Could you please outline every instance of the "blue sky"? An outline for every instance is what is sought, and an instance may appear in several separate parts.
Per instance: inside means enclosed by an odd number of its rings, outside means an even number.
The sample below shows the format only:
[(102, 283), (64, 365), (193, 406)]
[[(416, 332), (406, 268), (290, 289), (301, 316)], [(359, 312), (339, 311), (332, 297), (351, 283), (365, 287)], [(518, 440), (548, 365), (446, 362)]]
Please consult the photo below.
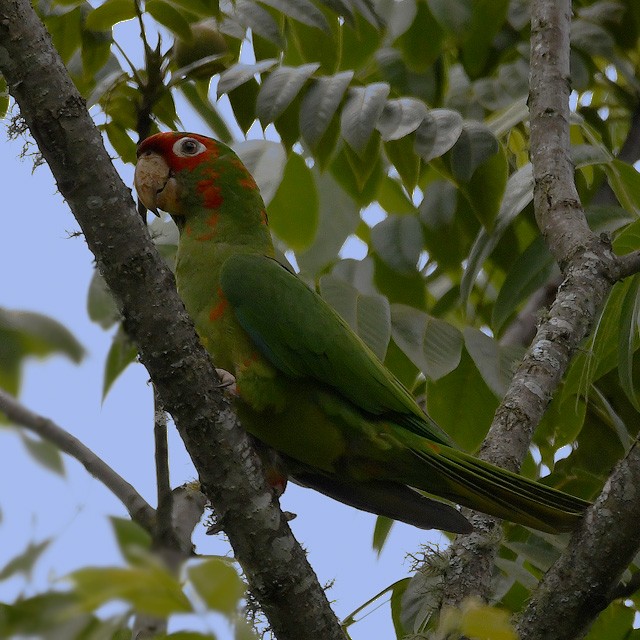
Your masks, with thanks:
[[(33, 172), (31, 159), (19, 160), (23, 140), (3, 142), (1, 154), (6, 195), (2, 214), (3, 249), (0, 253), (0, 306), (11, 309), (36, 311), (48, 314), (66, 325), (87, 349), (86, 359), (78, 366), (61, 357), (31, 362), (26, 370), (20, 399), (30, 408), (49, 417), (81, 439), (130, 482), (153, 505), (155, 501), (152, 429), (152, 402), (147, 373), (139, 363), (132, 366), (116, 382), (105, 402), (101, 402), (102, 374), (112, 334), (91, 323), (86, 312), (86, 296), (94, 261), (82, 237), (69, 237), (79, 229), (45, 165)], [(32, 542), (54, 536), (54, 543), (42, 558), (31, 583), (16, 579), (0, 584), (0, 600), (10, 600), (21, 592), (32, 595), (79, 566), (115, 564), (121, 562), (106, 516), (127, 514), (119, 502), (78, 464), (66, 458), (67, 478), (60, 478), (38, 467), (26, 454), (15, 432), (0, 428), (0, 508), (0, 567)], [(304, 546), (322, 584), (336, 580), (328, 594), (341, 618), (386, 586), (409, 574), (404, 554), (417, 551), (421, 543), (447, 543), (439, 532), (425, 532), (397, 523), (379, 559), (370, 546), (375, 518), (340, 504), (314, 492), (290, 485), (282, 501), (283, 508), (299, 515), (291, 524), (296, 537)], [(389, 610), (387, 605), (351, 628), (353, 640), (393, 638)], [(173, 486), (195, 479), (195, 472), (173, 427), (169, 435)], [(196, 535), (197, 549), (202, 554), (230, 554), (223, 536), (206, 537), (202, 526)], [(208, 133), (196, 116), (186, 116), (179, 106), (185, 129)], [(115, 163), (126, 184), (132, 185), (132, 167)], [(218, 625), (215, 630), (223, 640), (231, 635)]]

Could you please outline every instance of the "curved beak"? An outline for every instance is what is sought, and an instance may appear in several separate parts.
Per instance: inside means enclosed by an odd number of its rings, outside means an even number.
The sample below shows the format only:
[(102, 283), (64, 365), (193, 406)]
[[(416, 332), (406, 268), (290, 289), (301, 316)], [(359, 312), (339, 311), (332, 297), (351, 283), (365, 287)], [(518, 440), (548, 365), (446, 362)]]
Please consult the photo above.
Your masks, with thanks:
[(158, 210), (160, 196), (169, 181), (171, 177), (171, 172), (169, 167), (163, 158), (158, 154), (154, 152), (146, 152), (138, 158), (135, 169), (134, 182), (137, 193), (140, 200), (148, 210), (159, 216)]

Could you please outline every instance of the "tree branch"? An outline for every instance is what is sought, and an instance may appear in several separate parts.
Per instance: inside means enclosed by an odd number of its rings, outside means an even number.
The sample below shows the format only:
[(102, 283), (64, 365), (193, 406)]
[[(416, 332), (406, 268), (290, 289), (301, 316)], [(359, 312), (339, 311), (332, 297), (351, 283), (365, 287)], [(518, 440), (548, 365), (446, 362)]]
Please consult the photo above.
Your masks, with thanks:
[(155, 528), (156, 512), (133, 487), (92, 451), (76, 438), (51, 420), (31, 411), (6, 392), (0, 389), (0, 412), (4, 413), (12, 422), (35, 433), (43, 439), (54, 444), (57, 448), (71, 456), (83, 465), (89, 473), (108, 488), (123, 504), (134, 521), (152, 534)]
[(279, 640), (344, 639), (343, 633), (317, 580), (263, 476), (260, 464), (226, 399), (218, 388), (215, 371), (175, 290), (173, 277), (154, 247), (136, 211), (129, 192), (111, 164), (99, 134), (50, 39), (28, 0), (0, 0), (0, 68), (31, 132), (57, 180), (58, 187), (76, 217), (105, 280), (119, 303), (126, 331), (138, 345), (140, 356), (176, 424), (199, 475), (202, 488), (217, 512), (238, 559)]
[(640, 272), (640, 251), (635, 251), (619, 257), (618, 259), (619, 275), (621, 279), (636, 274)]
[[(570, 0), (535, 0), (532, 5), (532, 29), (530, 85), (531, 156), (534, 173), (534, 204), (537, 222), (554, 256), (563, 270), (564, 280), (546, 319), (540, 326), (497, 411), (480, 453), (480, 458), (514, 471), (518, 470), (529, 448), (532, 435), (579, 344), (590, 332), (606, 298), (619, 275), (616, 259), (606, 241), (592, 233), (588, 226), (575, 188), (569, 150), (569, 56)], [(451, 547), (452, 562), (445, 576), (444, 605), (457, 605), (467, 596), (475, 594), (487, 598), (490, 592), (493, 562), (498, 548), (495, 532), (496, 519), (478, 514), (472, 518), (477, 531), (471, 541), (458, 538)]]
[(615, 597), (619, 597), (618, 587), (622, 574), (636, 555), (640, 546), (640, 500), (637, 495), (640, 484), (640, 447), (636, 441), (625, 459), (618, 464), (604, 486), (602, 493), (572, 538), (566, 550), (548, 572), (533, 593), (518, 623), (519, 640), (572, 640), (583, 637), (597, 616)]
[(157, 498), (157, 522), (154, 537), (157, 543), (164, 544), (171, 543), (174, 539), (172, 516), (173, 508), (173, 494), (171, 489), (169, 468), (167, 434), (167, 420), (162, 403), (157, 390), (154, 386), (154, 431)]

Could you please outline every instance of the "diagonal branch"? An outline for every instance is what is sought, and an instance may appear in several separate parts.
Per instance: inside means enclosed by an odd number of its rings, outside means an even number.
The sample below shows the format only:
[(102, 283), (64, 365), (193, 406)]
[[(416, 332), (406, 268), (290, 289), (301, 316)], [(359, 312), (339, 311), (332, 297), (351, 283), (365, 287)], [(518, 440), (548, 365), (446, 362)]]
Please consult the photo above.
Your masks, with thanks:
[(303, 640), (307, 639), (344, 640), (344, 636), (318, 581), (263, 476), (260, 464), (228, 403), (217, 385), (216, 373), (175, 290), (173, 278), (150, 239), (128, 192), (111, 163), (100, 136), (49, 37), (28, 0), (0, 0), (0, 68), (31, 132), (56, 179), (58, 187), (76, 217), (101, 272), (120, 306), (126, 331), (137, 343), (141, 358), (177, 426), (200, 477), (202, 489), (217, 512), (238, 559), (279, 640)]
[[(532, 29), (530, 87), (531, 155), (534, 172), (534, 203), (537, 222), (554, 256), (563, 270), (564, 278), (547, 318), (540, 326), (499, 407), (479, 457), (517, 472), (529, 448), (532, 435), (581, 341), (589, 334), (614, 283), (619, 276), (618, 262), (606, 240), (593, 234), (588, 226), (575, 188), (569, 150), (569, 36), (571, 0), (537, 0), (532, 3)], [(445, 578), (444, 604), (457, 605), (464, 597), (474, 594), (489, 597), (492, 570), (499, 543), (495, 536), (496, 519), (478, 515), (472, 518), (477, 531), (473, 541), (456, 540), (452, 546), (452, 562)]]
[(614, 598), (622, 596), (619, 585), (623, 573), (636, 555), (640, 546), (640, 501), (637, 496), (640, 483), (640, 447), (636, 442), (627, 455), (616, 467), (607, 481), (600, 496), (572, 538), (566, 550), (546, 574), (534, 592), (518, 622), (519, 640), (572, 640), (583, 637), (597, 616)]
[(123, 503), (133, 520), (152, 534), (155, 528), (156, 512), (133, 487), (91, 450), (75, 437), (49, 419), (31, 411), (6, 392), (0, 389), (0, 411), (8, 417), (10, 421), (37, 434), (41, 438), (53, 444), (59, 449), (74, 458), (83, 465), (88, 472), (103, 484)]

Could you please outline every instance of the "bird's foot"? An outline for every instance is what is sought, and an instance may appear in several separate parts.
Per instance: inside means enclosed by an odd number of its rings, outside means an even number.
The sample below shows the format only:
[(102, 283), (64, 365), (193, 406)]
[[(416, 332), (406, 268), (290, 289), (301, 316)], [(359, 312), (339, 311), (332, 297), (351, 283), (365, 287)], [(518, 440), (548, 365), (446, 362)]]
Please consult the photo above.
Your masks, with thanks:
[(217, 386), (218, 388), (225, 389), (229, 393), (235, 396), (239, 394), (237, 394), (236, 378), (229, 372), (221, 368), (216, 368), (216, 372), (221, 382)]

